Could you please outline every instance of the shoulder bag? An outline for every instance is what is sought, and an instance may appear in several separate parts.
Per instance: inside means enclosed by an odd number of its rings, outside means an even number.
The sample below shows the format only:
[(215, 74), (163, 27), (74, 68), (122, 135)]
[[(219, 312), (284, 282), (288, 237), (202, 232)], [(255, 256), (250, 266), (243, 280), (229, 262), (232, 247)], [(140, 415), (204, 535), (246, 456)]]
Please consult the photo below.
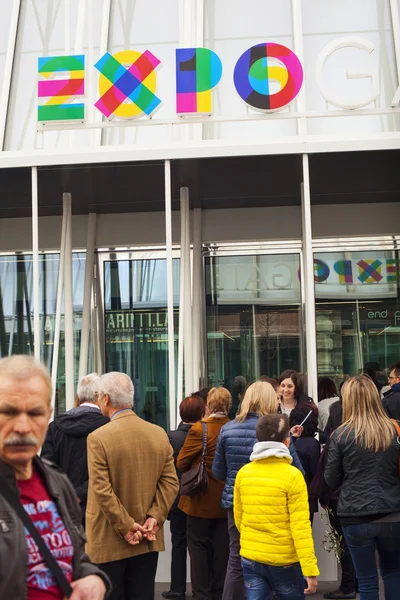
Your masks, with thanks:
[(0, 477), (0, 493), (15, 512), (25, 527), (29, 532), (31, 536), (38, 548), (42, 557), (53, 574), (58, 584), (67, 599), (71, 597), (73, 589), (53, 556), (27, 513), (24, 509), (17, 495), (4, 480), (4, 479)]
[(208, 439), (207, 424), (202, 421), (202, 453), (201, 462), (184, 473), (182, 473), (180, 495), (193, 497), (205, 491), (208, 487), (208, 475), (206, 466), (207, 454), (207, 441)]

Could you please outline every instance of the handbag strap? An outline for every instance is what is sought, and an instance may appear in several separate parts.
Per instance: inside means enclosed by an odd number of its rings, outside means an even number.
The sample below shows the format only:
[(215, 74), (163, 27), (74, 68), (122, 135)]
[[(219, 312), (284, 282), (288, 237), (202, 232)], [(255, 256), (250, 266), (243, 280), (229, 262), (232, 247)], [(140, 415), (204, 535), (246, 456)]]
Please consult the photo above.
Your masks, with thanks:
[(207, 425), (206, 423), (202, 421), (202, 458), (201, 462), (204, 466), (206, 463), (207, 458), (208, 440), (208, 432)]
[[(391, 419), (391, 420), (395, 427), (397, 434), (397, 441), (399, 445), (400, 443), (400, 427), (397, 421), (393, 419)], [(399, 477), (400, 475), (400, 452), (399, 454), (399, 460), (398, 467)]]
[(45, 562), (54, 575), (58, 584), (64, 594), (68, 599), (71, 595), (73, 590), (70, 584), (39, 533), (28, 514), (24, 509), (17, 494), (11, 489), (4, 479), (0, 477), (0, 493), (15, 512), (23, 524), (30, 534), (37, 546)]

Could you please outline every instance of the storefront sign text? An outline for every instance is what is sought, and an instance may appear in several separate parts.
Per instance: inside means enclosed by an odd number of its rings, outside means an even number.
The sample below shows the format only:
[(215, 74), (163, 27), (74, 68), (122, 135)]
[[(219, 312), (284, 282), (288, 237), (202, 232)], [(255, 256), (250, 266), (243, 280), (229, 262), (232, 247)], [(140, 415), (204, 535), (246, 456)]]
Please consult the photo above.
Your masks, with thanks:
[[(149, 49), (142, 53), (134, 50), (125, 50), (112, 54), (107, 52), (93, 65), (99, 73), (98, 87), (99, 97), (94, 106), (108, 119), (133, 119), (145, 116), (151, 117), (162, 102), (157, 91), (157, 69), (162, 63)], [(303, 85), (303, 67), (296, 53), (282, 44), (267, 42), (255, 45), (245, 51), (236, 62), (233, 73), (233, 84), (240, 98), (253, 110), (264, 112), (273, 112), (285, 109), (295, 100)], [(38, 96), (40, 103), (38, 107), (38, 122), (67, 121), (83, 121), (85, 117), (85, 55), (64, 56), (40, 57), (38, 65)], [(220, 82), (223, 71), (222, 61), (214, 51), (206, 48), (178, 48), (176, 52), (175, 76), (176, 80), (176, 113), (180, 116), (212, 115), (212, 91)], [(328, 103), (343, 109), (355, 109), (369, 106), (379, 95), (379, 74), (376, 66), (362, 70), (350, 70), (346, 72), (346, 79), (366, 78), (371, 80), (371, 91), (358, 103), (345, 102), (330, 86), (324, 75), (325, 64), (329, 56), (347, 46), (371, 53), (375, 50), (373, 43), (366, 39), (350, 36), (337, 39), (327, 45), (317, 58), (316, 78), (322, 95)], [(391, 102), (393, 107), (400, 103), (400, 86)]]

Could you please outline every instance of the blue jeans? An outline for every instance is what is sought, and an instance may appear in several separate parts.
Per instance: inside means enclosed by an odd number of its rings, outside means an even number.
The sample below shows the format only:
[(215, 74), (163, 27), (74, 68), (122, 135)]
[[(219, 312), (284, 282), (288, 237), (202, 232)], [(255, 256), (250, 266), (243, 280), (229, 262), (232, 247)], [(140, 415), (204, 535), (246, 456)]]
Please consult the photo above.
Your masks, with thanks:
[(246, 600), (270, 600), (273, 592), (279, 600), (304, 600), (304, 578), (299, 563), (284, 567), (272, 566), (247, 559), (242, 557), (241, 561), (242, 565), (245, 584)]
[(378, 552), (381, 575), (384, 583), (385, 600), (398, 600), (400, 596), (400, 522), (394, 523), (371, 523), (343, 526), (343, 532), (352, 557), (359, 585), (360, 595), (360, 600), (379, 600), (379, 580), (375, 553)]

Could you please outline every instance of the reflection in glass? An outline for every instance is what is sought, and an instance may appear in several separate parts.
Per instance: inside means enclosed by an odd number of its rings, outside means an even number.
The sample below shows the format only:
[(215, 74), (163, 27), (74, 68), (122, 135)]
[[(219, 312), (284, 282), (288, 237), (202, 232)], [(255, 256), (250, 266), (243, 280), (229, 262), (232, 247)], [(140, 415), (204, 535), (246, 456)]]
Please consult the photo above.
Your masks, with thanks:
[(347, 378), (368, 369), (375, 371), (379, 387), (387, 385), (386, 368), (399, 359), (400, 328), (398, 255), (396, 251), (368, 250), (362, 252), (328, 253), (316, 254), (314, 258), (316, 301), (317, 351), (318, 375), (332, 377), (338, 385)]
[[(104, 262), (105, 319), (106, 341), (106, 371), (123, 371), (132, 378), (135, 388), (135, 412), (146, 420), (157, 424), (167, 429), (169, 420), (168, 380), (169, 376), (168, 363), (168, 329), (167, 306), (166, 263), (164, 259), (147, 259), (145, 260), (113, 260)], [(173, 260), (174, 291), (174, 303), (177, 308), (179, 301), (179, 260)], [(178, 336), (178, 310), (176, 309), (174, 328), (176, 351)]]
[(232, 415), (236, 412), (246, 385), (264, 375), (277, 378), (284, 369), (302, 370), (300, 328), (300, 305), (299, 254), (286, 255), (270, 255), (211, 257), (206, 258), (206, 297), (208, 372), (209, 385), (224, 385), (232, 392), (233, 400)]
[[(33, 330), (33, 300), (32, 255), (17, 253), (12, 255), (0, 256), (0, 349), (2, 357), (17, 353), (32, 354), (34, 349)], [(59, 253), (39, 254), (39, 283), (41, 346), (41, 358), (50, 370), (52, 363), (59, 263)], [(74, 329), (75, 383), (77, 383), (79, 360), (85, 264), (85, 253), (73, 253), (73, 307)], [(57, 414), (65, 410), (65, 363), (64, 340), (64, 308), (62, 304), (62, 310), (55, 410)]]

